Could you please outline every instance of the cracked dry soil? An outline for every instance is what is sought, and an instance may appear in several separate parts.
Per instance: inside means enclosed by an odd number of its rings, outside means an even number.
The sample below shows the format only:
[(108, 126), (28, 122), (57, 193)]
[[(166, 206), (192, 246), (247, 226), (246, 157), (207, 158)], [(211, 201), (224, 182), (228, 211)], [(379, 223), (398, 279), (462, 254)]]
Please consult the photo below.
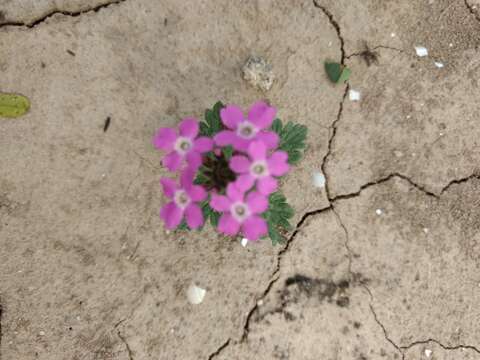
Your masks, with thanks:
[[(21, 119), (0, 121), (0, 359), (332, 359), (480, 360), (480, 127), (479, 123), (480, 27), (478, 0), (393, 1), (308, 0), (290, 1), (263, 0), (242, 2), (206, 1), (183, 3), (172, 0), (5, 0), (0, 3), (0, 90), (25, 94), (32, 100), (31, 112)], [(261, 97), (278, 106), (281, 119), (298, 121), (309, 127), (308, 151), (303, 161), (281, 186), (296, 211), (296, 226), (285, 245), (273, 248), (266, 241), (243, 248), (238, 242), (217, 236), (210, 228), (190, 234), (166, 234), (158, 218), (161, 196), (157, 178), (164, 174), (149, 140), (157, 127), (174, 125), (183, 115), (201, 116), (204, 109), (219, 100), (246, 105)], [(251, 54), (261, 54), (272, 64), (277, 79), (269, 93), (259, 93), (242, 80), (240, 68)], [(346, 63), (354, 71), (348, 85), (331, 85), (322, 70), (325, 58)], [(194, 307), (186, 302), (185, 289), (192, 281), (208, 290), (203, 304)], [(325, 189), (314, 188), (311, 173), (322, 170), (327, 180)], [(430, 56), (418, 59), (413, 49), (417, 45), (427, 46)], [(361, 92), (361, 102), (351, 102), (347, 95), (350, 88)], [(366, 46), (375, 52), (375, 62), (364, 58)], [(434, 61), (443, 62), (444, 68), (435, 68)]]

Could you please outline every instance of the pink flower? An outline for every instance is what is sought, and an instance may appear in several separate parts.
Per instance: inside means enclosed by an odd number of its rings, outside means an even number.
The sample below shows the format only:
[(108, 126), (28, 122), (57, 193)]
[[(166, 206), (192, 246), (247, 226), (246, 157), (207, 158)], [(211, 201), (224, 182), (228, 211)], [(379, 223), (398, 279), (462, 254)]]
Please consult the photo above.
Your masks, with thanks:
[(241, 109), (235, 105), (228, 105), (219, 112), (223, 123), (229, 130), (222, 131), (215, 136), (214, 139), (217, 146), (232, 145), (237, 151), (246, 151), (250, 143), (255, 140), (263, 141), (267, 146), (267, 148), (272, 149), (278, 147), (279, 138), (276, 133), (263, 130), (269, 128), (276, 115), (276, 109), (267, 105), (266, 103), (259, 101), (250, 108), (248, 115), (248, 119), (245, 119)]
[(227, 187), (227, 196), (213, 194), (209, 205), (215, 210), (223, 213), (219, 221), (218, 231), (228, 235), (236, 235), (240, 230), (247, 239), (252, 240), (256, 240), (267, 234), (268, 230), (266, 221), (258, 215), (266, 211), (268, 207), (268, 201), (267, 197), (257, 192), (250, 192), (244, 201), (245, 193), (237, 188), (232, 182)]
[(168, 198), (174, 200), (161, 207), (160, 216), (164, 221), (167, 229), (174, 229), (179, 226), (185, 216), (187, 224), (191, 229), (199, 228), (204, 222), (202, 211), (196, 202), (206, 200), (207, 194), (204, 188), (198, 185), (193, 185), (194, 171), (192, 168), (187, 168), (181, 176), (180, 186), (178, 186), (174, 180), (169, 178), (162, 178), (160, 182), (162, 183), (164, 193)]
[(236, 181), (236, 186), (242, 191), (248, 191), (256, 183), (258, 191), (264, 195), (268, 195), (275, 191), (278, 186), (278, 181), (272, 176), (281, 176), (287, 173), (289, 169), (288, 161), (288, 154), (283, 151), (276, 151), (267, 157), (267, 149), (265, 143), (258, 141), (254, 141), (249, 146), (247, 152), (250, 158), (239, 155), (232, 157), (229, 164), (231, 169), (238, 174), (240, 174)]
[(182, 160), (186, 159), (189, 166), (197, 170), (202, 162), (202, 158), (201, 154), (210, 151), (213, 146), (213, 141), (206, 137), (202, 137), (196, 138), (199, 131), (199, 126), (198, 121), (192, 118), (185, 118), (179, 125), (179, 136), (173, 128), (163, 128), (159, 129), (153, 140), (154, 147), (170, 152), (161, 160), (164, 166), (171, 171), (175, 171), (180, 167)]

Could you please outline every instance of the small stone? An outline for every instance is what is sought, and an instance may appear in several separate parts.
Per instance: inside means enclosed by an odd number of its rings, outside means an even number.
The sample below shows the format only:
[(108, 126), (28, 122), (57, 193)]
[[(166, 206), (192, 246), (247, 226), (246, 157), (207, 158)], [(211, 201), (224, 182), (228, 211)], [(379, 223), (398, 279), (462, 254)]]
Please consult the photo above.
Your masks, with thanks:
[(453, 43), (451, 43), (450, 42), (449, 47), (453, 47)]
[(415, 48), (417, 56), (422, 57), (424, 57), (428, 55), (428, 49), (422, 46), (415, 46)]
[(429, 230), (428, 228), (424, 227), (423, 230), (424, 233), (427, 234), (428, 234)]
[(242, 238), (241, 243), (242, 246), (245, 247), (246, 247), (247, 244), (249, 240), (246, 238)]
[(428, 349), (424, 349), (426, 350), (424, 352), (426, 357), (430, 357), (432, 354), (432, 350)]
[(263, 304), (263, 300), (260, 300), (257, 302), (257, 306), (262, 306)]
[(437, 68), (443, 68), (444, 66), (445, 65), (441, 62), (436, 62), (434, 63)]
[(359, 101), (361, 96), (360, 97), (360, 92), (352, 89), (350, 89), (349, 92), (349, 99), (352, 101)]
[(397, 158), (403, 157), (404, 154), (402, 154), (404, 153), (398, 150), (396, 150), (395, 149), (394, 154)]
[(40, 336), (44, 336), (45, 334), (45, 332), (44, 331), (40, 331), (39, 334)]
[(392, 32), (391, 35), (392, 38), (396, 36), (396, 34)]
[(253, 86), (263, 91), (268, 91), (272, 87), (275, 77), (272, 70), (272, 66), (265, 61), (262, 57), (256, 56), (250, 56), (243, 67), (243, 78), (247, 81)]
[(206, 290), (195, 285), (195, 284), (191, 284), (187, 290), (187, 298), (190, 303), (196, 305), (196, 304), (200, 304), (203, 300), (205, 296), (206, 292)]
[(375, 211), (377, 215), (382, 215), (383, 213), (382, 209), (376, 209), (376, 211)]
[(325, 176), (320, 172), (314, 172), (313, 175), (313, 180), (314, 186), (320, 188), (324, 188), (325, 186)]
[(77, 321), (80, 321), (81, 319), (80, 315), (79, 317), (78, 315), (76, 318)]

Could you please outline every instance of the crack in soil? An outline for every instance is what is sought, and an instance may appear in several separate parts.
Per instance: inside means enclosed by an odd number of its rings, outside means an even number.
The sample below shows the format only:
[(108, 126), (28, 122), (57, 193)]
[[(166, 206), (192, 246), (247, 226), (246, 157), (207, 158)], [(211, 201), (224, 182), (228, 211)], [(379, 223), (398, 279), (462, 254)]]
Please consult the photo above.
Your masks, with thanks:
[(343, 66), (345, 63), (345, 50), (344, 46), (345, 46), (344, 40), (341, 34), (341, 30), (339, 25), (337, 21), (335, 19), (332, 13), (323, 6), (317, 3), (317, 0), (313, 0), (313, 4), (315, 7), (320, 9), (328, 18), (331, 25), (333, 26), (337, 33), (340, 43), (341, 56), (341, 60), (340, 62)]
[(117, 330), (117, 334), (118, 336), (124, 344), (126, 348), (128, 355), (129, 360), (134, 360), (133, 355), (133, 353), (129, 345), (124, 336), (122, 336), (119, 330)]
[(480, 181), (480, 174), (478, 174), (474, 173), (466, 177), (458, 179), (455, 179), (451, 181), (440, 191), (440, 195), (444, 195), (442, 194), (447, 191), (452, 185), (464, 183), (469, 181), (473, 179), (479, 179)]
[(331, 199), (332, 200), (328, 184), (329, 184), (329, 177), (326, 170), (326, 165), (331, 154), (333, 145), (333, 142), (337, 132), (337, 124), (341, 118), (343, 111), (343, 106), (347, 95), (349, 90), (349, 85), (347, 84), (341, 101), (339, 105), (339, 110), (336, 118), (331, 125), (332, 133), (328, 141), (327, 151), (325, 155), (322, 160), (321, 170), (325, 178), (325, 190), (327, 198), (331, 203)]
[(416, 341), (412, 343), (407, 346), (401, 346), (401, 350), (402, 349), (406, 350), (417, 345), (426, 344), (430, 342), (436, 343), (438, 345), (445, 350), (454, 350), (463, 349), (472, 350), (480, 354), (480, 349), (474, 346), (470, 345), (464, 345), (448, 346), (444, 345), (439, 341), (431, 338), (427, 340)]
[(385, 339), (391, 344), (393, 345), (398, 352), (402, 355), (402, 359), (404, 359), (404, 354), (401, 347), (400, 347), (390, 338), (386, 329), (382, 323), (380, 322), (374, 309), (372, 305), (370, 304), (369, 306), (374, 318), (374, 319), (376, 322), (381, 328), (384, 334)]
[(426, 195), (438, 199), (454, 184), (459, 184), (467, 182), (473, 179), (480, 179), (480, 175), (475, 173), (466, 177), (452, 180), (439, 191), (439, 195), (426, 189), (426, 187), (416, 183), (407, 176), (400, 173), (395, 172), (377, 180), (372, 181), (361, 185), (359, 190), (355, 192), (346, 194), (340, 194), (333, 197), (329, 199), (331, 203), (341, 200), (354, 198), (360, 195), (362, 191), (373, 186), (381, 184), (387, 182), (393, 178), (398, 178), (403, 180), (407, 182), (418, 190), (422, 192)]
[(480, 22), (480, 13), (476, 11), (475, 10), (471, 4), (467, 1), (469, 0), (464, 0), (465, 5), (469, 11), (475, 18), (476, 20)]
[(357, 197), (362, 193), (362, 191), (373, 186), (381, 184), (389, 181), (394, 178), (398, 178), (403, 180), (407, 182), (414, 187), (428, 196), (438, 199), (440, 195), (436, 195), (436, 194), (425, 189), (423, 186), (419, 185), (406, 176), (400, 173), (392, 173), (382, 178), (366, 183), (362, 185), (358, 191), (352, 193), (344, 194), (337, 195), (330, 199), (331, 202), (335, 202), (339, 200), (349, 199)]
[(213, 359), (217, 356), (230, 344), (231, 338), (228, 338), (226, 342), (222, 344), (219, 348), (208, 357), (208, 360), (212, 360)]
[(73, 11), (55, 9), (46, 14), (39, 18), (27, 23), (23, 22), (7, 21), (0, 24), (0, 28), (5, 27), (22, 27), (33, 28), (40, 24), (44, 22), (51, 17), (57, 14), (61, 14), (65, 16), (73, 17), (77, 17), (86, 13), (94, 12), (98, 12), (103, 9), (115, 4), (119, 4), (124, 2), (127, 0), (114, 0), (107, 3), (102, 4), (83, 10), (73, 12)]

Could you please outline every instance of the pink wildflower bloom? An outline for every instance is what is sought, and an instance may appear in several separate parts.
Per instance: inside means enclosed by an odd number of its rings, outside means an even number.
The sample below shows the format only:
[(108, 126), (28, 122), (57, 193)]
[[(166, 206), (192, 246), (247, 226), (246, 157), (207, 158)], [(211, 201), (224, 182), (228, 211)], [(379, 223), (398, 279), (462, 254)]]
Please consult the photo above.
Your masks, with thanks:
[(281, 176), (286, 174), (289, 170), (289, 166), (287, 162), (288, 158), (288, 154), (283, 151), (276, 151), (267, 157), (267, 149), (265, 143), (258, 141), (254, 141), (249, 146), (247, 152), (250, 158), (241, 155), (233, 156), (230, 160), (230, 168), (235, 172), (240, 175), (236, 181), (236, 186), (242, 191), (248, 191), (256, 182), (257, 189), (261, 194), (268, 195), (275, 191), (278, 186), (278, 181), (272, 176)]
[(163, 128), (159, 129), (153, 140), (154, 146), (159, 149), (164, 150), (169, 152), (162, 160), (163, 165), (170, 171), (176, 171), (180, 166), (184, 158), (191, 168), (198, 169), (202, 162), (202, 158), (201, 154), (210, 151), (213, 146), (213, 141), (206, 137), (197, 137), (199, 130), (199, 126), (198, 121), (192, 118), (185, 118), (179, 125), (179, 136), (173, 128)]
[(266, 103), (259, 101), (250, 108), (247, 119), (245, 119), (241, 109), (235, 105), (228, 105), (219, 112), (223, 123), (228, 129), (220, 132), (214, 138), (216, 145), (219, 146), (232, 145), (237, 151), (246, 151), (250, 143), (255, 140), (263, 141), (267, 146), (268, 150), (278, 147), (279, 137), (275, 132), (265, 131), (272, 123), (276, 115), (276, 109), (267, 105)]
[(160, 213), (160, 217), (164, 220), (167, 229), (174, 229), (179, 226), (185, 216), (187, 224), (191, 229), (198, 228), (203, 224), (204, 220), (202, 212), (200, 208), (196, 203), (205, 200), (207, 196), (205, 189), (198, 185), (193, 185), (194, 171), (192, 168), (187, 168), (181, 176), (180, 185), (179, 187), (174, 180), (169, 178), (162, 178), (160, 182), (162, 183), (164, 193), (168, 199), (172, 199), (172, 201), (163, 206)]
[(245, 197), (245, 192), (241, 191), (231, 182), (227, 187), (226, 196), (216, 194), (212, 194), (210, 205), (215, 211), (224, 212), (219, 221), (218, 230), (222, 233), (229, 235), (235, 235), (241, 230), (242, 234), (248, 239), (254, 241), (267, 234), (268, 230), (266, 221), (258, 215), (266, 211), (268, 207), (268, 201), (267, 197), (257, 192), (251, 192)]

